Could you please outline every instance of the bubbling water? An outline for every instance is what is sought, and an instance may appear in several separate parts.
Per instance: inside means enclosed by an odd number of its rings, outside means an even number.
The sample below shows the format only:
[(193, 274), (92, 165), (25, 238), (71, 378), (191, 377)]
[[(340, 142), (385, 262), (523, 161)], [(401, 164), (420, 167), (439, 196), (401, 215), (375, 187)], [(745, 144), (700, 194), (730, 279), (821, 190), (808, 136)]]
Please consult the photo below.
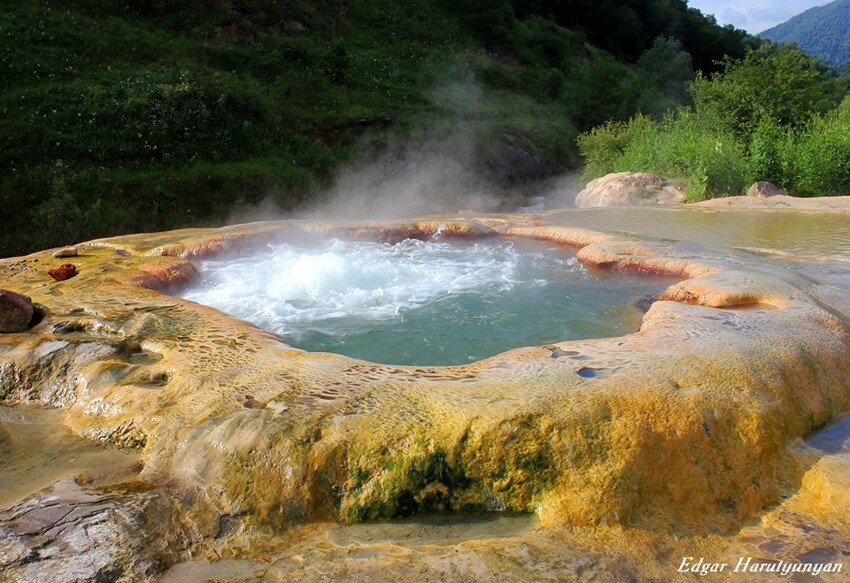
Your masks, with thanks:
[(630, 305), (633, 299), (662, 290), (665, 283), (657, 278), (617, 276), (591, 273), (579, 264), (574, 255), (540, 242), (496, 240), (460, 242), (405, 240), (395, 244), (330, 240), (306, 249), (288, 244), (271, 245), (249, 256), (227, 257), (201, 262), (202, 282), (181, 294), (187, 299), (213, 307), (275, 333), (294, 346), (307, 350), (336, 352), (363, 359), (392, 364), (442, 365), (467, 363), (516, 347), (573, 339), (619, 335), (635, 329), (641, 313)]

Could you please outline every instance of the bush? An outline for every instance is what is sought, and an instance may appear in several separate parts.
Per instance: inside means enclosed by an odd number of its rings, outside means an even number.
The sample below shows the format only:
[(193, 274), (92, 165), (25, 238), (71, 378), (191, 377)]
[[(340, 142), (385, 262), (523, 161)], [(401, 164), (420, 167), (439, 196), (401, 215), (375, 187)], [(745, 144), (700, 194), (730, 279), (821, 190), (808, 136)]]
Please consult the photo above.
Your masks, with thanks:
[(752, 182), (761, 181), (769, 181), (785, 189), (789, 183), (789, 169), (787, 165), (789, 148), (792, 144), (793, 134), (790, 130), (784, 127), (771, 117), (765, 117), (759, 123), (752, 135), (749, 151), (750, 178)]
[(807, 128), (793, 141), (792, 147), (788, 148), (785, 155), (785, 164), (789, 169), (789, 189), (795, 194), (804, 196), (843, 195), (850, 194), (850, 96), (835, 111), (811, 121)]
[[(766, 43), (756, 50), (749, 51), (743, 60), (737, 61), (727, 59), (724, 71), (710, 78), (700, 75), (691, 83), (690, 91), (697, 110), (714, 116), (723, 123), (726, 128), (748, 139), (762, 121), (769, 118), (784, 126), (802, 126), (824, 105), (820, 100), (826, 78), (818, 67), (818, 62), (801, 51), (791, 46)], [(835, 107), (833, 102), (826, 107)]]
[(810, 58), (791, 47), (767, 46), (751, 53), (741, 62), (728, 62), (724, 73), (709, 80), (699, 76), (690, 86), (694, 108), (682, 107), (659, 122), (640, 114), (625, 123), (608, 123), (578, 137), (578, 146), (586, 161), (585, 178), (590, 179), (612, 172), (645, 171), (683, 181), (689, 200), (740, 194), (752, 182), (767, 180), (795, 194), (809, 196), (850, 193), (850, 96), (826, 114), (818, 111), (826, 102), (823, 95), (815, 95), (822, 86), (830, 90), (825, 95), (835, 98), (838, 85), (834, 79), (823, 79)]
[(693, 201), (715, 196), (740, 193), (748, 183), (748, 168), (745, 161), (743, 146), (729, 134), (718, 130), (716, 125), (686, 109), (680, 109), (677, 113), (669, 115), (661, 122), (656, 122), (646, 116), (638, 115), (627, 123), (609, 124), (579, 137), (579, 147), (587, 162), (585, 178), (590, 179), (612, 172), (650, 172), (683, 182), (689, 200)]
[(625, 155), (626, 151), (632, 148), (634, 144), (647, 144), (655, 140), (659, 131), (659, 126), (650, 118), (642, 114), (638, 114), (627, 122), (609, 122), (579, 136), (577, 140), (580, 153), (585, 159), (585, 178), (592, 179), (613, 172), (623, 171)]

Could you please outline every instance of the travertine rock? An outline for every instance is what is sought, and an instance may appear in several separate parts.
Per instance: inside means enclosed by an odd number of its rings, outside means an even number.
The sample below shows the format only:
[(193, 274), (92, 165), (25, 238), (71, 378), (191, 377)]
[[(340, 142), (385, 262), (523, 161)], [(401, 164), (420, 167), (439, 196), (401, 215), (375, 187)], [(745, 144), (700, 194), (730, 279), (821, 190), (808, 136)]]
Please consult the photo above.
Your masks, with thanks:
[(778, 187), (773, 183), (765, 181), (755, 182), (748, 190), (747, 193), (747, 197), (762, 198), (767, 198), (775, 196), (787, 196), (788, 192)]
[(58, 250), (53, 253), (53, 257), (58, 258), (69, 258), (78, 256), (78, 249), (74, 246), (69, 246)]
[(581, 208), (619, 207), (638, 206), (658, 206), (679, 204), (685, 201), (685, 191), (677, 184), (650, 173), (634, 173), (624, 172), (610, 174), (592, 181), (576, 196), (576, 205)]
[[(176, 487), (192, 514), (213, 521), (234, 515), (278, 531), (293, 524), (326, 520), (353, 522), (439, 508), (501, 509), (537, 513), (544, 527), (622, 525), (650, 532), (723, 532), (762, 512), (801, 476), (793, 446), (803, 436), (850, 407), (850, 335), (845, 321), (809, 296), (810, 282), (749, 255), (742, 257), (686, 245), (563, 227), (546, 221), (548, 215), (337, 224), (288, 221), (119, 237), (87, 243), (78, 278), (53, 286), (44, 271), (7, 268), (3, 286), (28, 294), (50, 311), (36, 333), (0, 338), (0, 394), (12, 403), (31, 401), (62, 405), (66, 425), (78, 434), (144, 450), (144, 480)], [(188, 280), (197, 272), (189, 259), (290, 237), (329, 236), (390, 241), (410, 237), (492, 237), (532, 237), (575, 247), (582, 264), (618, 271), (671, 274), (683, 280), (662, 292), (644, 315), (640, 332), (621, 337), (569, 342), (513, 350), (476, 363), (451, 367), (391, 366), (293, 349), (271, 334), (212, 309), (156, 291)]]

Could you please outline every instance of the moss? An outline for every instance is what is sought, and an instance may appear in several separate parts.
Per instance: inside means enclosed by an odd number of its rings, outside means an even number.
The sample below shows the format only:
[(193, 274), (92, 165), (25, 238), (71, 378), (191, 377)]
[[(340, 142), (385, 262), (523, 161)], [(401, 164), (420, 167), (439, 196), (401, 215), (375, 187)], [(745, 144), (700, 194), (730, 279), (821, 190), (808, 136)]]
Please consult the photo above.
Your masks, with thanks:
[[(369, 466), (356, 465), (350, 469), (340, 506), (340, 515), (343, 520), (350, 522), (405, 516), (422, 512), (450, 510), (455, 509), (454, 499), (471, 485), (458, 461), (450, 458), (446, 451), (429, 443), (399, 450), (394, 455), (386, 449), (358, 462)], [(466, 494), (463, 504), (464, 509), (484, 508), (484, 503), (474, 505)]]

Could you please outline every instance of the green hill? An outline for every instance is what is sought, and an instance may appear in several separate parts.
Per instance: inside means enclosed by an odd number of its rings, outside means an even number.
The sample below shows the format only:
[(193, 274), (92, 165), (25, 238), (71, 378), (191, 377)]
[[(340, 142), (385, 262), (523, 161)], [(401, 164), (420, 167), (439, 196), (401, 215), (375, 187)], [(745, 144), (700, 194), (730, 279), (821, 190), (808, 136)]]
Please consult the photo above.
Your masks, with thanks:
[(760, 37), (776, 42), (784, 43), (795, 42), (805, 52), (827, 63), (843, 74), (848, 72), (848, 62), (850, 62), (850, 0), (837, 0), (829, 4), (812, 8), (792, 18), (786, 22), (760, 33)]
[(376, 160), (396, 160), (421, 143), (464, 145), (465, 163), (490, 189), (518, 189), (578, 165), (576, 135), (606, 120), (626, 120), (637, 110), (657, 115), (687, 96), (686, 85), (695, 68), (708, 71), (726, 54), (739, 58), (756, 41), (741, 31), (718, 25), (680, 0), (510, 2), (506, 0), (179, 0), (43, 0), (5, 3), (0, 15), (0, 257), (104, 235), (223, 222), (235, 211), (269, 199), (277, 208), (292, 209), (327, 190), (340, 168)]

